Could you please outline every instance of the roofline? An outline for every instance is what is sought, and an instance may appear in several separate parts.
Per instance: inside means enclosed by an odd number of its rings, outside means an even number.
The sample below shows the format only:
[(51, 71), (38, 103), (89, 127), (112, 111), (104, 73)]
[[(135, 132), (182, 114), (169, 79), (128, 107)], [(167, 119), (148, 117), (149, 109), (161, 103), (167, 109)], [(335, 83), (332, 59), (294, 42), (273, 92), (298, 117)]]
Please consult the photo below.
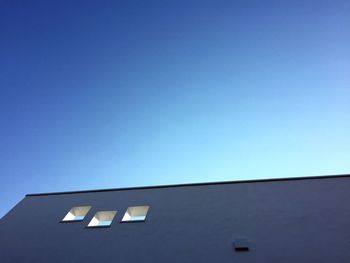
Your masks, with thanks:
[(232, 184), (249, 183), (266, 182), (285, 181), (304, 180), (317, 179), (340, 178), (349, 177), (350, 179), (350, 174), (338, 174), (336, 175), (328, 175), (314, 176), (292, 177), (281, 178), (259, 179), (246, 180), (228, 181), (209, 182), (197, 183), (191, 183), (177, 184), (165, 185), (147, 186), (131, 187), (117, 188), (101, 189), (89, 190), (69, 191), (57, 192), (45, 193), (41, 193), (27, 194), (26, 197), (35, 196), (59, 195), (68, 194), (75, 194), (86, 193), (101, 192), (118, 191), (135, 190), (152, 189), (171, 188), (182, 187), (195, 186), (218, 185)]

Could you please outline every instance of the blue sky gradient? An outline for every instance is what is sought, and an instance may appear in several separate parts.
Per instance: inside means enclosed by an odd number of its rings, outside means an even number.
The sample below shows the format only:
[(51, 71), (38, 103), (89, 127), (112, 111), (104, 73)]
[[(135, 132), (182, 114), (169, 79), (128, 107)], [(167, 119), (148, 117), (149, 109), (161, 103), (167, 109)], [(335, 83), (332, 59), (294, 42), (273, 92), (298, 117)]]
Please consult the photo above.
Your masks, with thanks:
[(350, 173), (350, 1), (329, 0), (325, 1), (219, 1), (63, 1), (3, 1), (0, 7), (0, 218), (27, 193), (196, 182), (335, 174)]

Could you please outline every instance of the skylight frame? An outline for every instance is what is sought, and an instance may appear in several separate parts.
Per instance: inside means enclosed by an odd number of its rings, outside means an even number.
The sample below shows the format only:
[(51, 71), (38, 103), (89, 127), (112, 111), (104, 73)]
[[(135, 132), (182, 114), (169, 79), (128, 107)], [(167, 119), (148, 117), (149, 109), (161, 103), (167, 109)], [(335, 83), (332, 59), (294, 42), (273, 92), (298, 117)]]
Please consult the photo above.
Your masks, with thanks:
[[(93, 217), (86, 226), (86, 228), (107, 228), (111, 227), (112, 224), (114, 219), (116, 216), (118, 211), (116, 210), (105, 210), (101, 211), (97, 211)], [(109, 219), (105, 220), (101, 220), (100, 217), (106, 218), (107, 217)]]
[[(60, 222), (65, 223), (81, 222), (84, 221), (84, 220), (91, 209), (93, 207), (89, 205), (85, 205), (83, 206), (76, 206), (71, 208), (66, 215), (62, 218)], [(77, 214), (79, 215), (76, 215)]]
[[(130, 223), (145, 222), (149, 211), (150, 206), (146, 205), (141, 205), (143, 206), (132, 206), (128, 207), (124, 214), (124, 215), (120, 223)], [(143, 214), (141, 215), (136, 215), (132, 216), (133, 213), (139, 214)], [(139, 210), (141, 211), (136, 211)]]

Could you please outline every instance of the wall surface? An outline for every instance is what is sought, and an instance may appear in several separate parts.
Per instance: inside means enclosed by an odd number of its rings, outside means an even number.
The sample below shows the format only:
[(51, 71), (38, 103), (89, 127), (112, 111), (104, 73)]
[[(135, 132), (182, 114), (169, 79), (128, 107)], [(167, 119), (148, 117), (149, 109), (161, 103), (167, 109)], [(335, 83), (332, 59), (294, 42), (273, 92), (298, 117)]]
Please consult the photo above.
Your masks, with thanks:
[[(173, 263), (253, 262), (310, 263), (346, 263), (350, 262), (350, 176), (329, 178), (241, 183), (145, 189), (38, 196), (27, 196), (4, 217), (0, 220), (0, 263), (19, 262), (47, 263), (58, 262), (78, 262)], [(100, 210), (118, 210), (117, 214), (110, 228), (85, 228), (95, 212)], [(150, 209), (145, 222), (131, 223), (120, 223), (127, 206), (149, 205)], [(92, 207), (83, 222), (67, 223), (59, 223), (72, 206), (91, 205)], [(250, 244), (250, 250), (246, 252), (238, 252), (233, 249), (232, 241), (240, 237), (248, 239)]]

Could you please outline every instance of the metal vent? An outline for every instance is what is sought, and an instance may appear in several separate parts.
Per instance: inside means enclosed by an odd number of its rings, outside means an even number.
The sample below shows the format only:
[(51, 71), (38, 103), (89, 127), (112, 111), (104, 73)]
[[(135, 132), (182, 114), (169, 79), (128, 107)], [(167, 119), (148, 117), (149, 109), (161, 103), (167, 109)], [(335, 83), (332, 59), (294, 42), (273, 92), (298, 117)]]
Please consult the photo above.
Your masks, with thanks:
[(248, 240), (244, 238), (238, 238), (234, 240), (233, 247), (234, 245), (234, 250), (239, 252), (242, 251), (249, 251), (250, 248)]

